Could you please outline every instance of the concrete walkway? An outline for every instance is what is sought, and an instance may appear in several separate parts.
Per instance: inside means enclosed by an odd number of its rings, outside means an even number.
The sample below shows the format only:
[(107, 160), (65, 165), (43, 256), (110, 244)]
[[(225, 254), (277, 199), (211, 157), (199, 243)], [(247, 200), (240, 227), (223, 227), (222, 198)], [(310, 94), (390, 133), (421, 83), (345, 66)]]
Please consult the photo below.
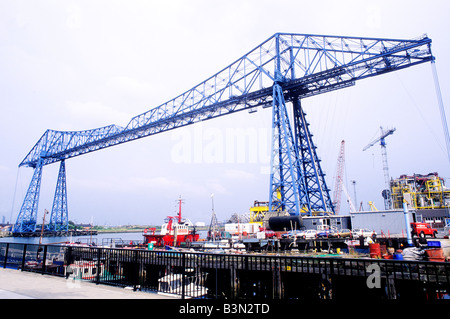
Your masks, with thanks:
[(128, 289), (95, 284), (95, 283), (68, 280), (64, 278), (52, 276), (11, 269), (6, 269), (0, 268), (0, 299), (172, 299), (169, 297), (152, 293), (135, 291)]

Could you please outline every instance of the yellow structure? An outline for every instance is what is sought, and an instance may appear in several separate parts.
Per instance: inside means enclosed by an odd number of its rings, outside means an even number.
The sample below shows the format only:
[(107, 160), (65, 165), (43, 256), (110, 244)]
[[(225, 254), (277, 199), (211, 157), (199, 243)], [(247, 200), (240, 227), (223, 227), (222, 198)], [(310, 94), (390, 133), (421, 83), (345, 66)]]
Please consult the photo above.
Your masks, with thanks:
[(371, 211), (378, 211), (378, 210), (375, 206), (375, 204), (371, 201), (368, 202), (368, 203), (371, 209)]
[(446, 188), (444, 185), (443, 179), (438, 176), (438, 173), (431, 173), (427, 175), (414, 174), (413, 176), (402, 175), (397, 179), (391, 180), (391, 191), (393, 206), (394, 209), (401, 209), (403, 206), (403, 199), (407, 200), (408, 206), (412, 209), (433, 209), (450, 207), (450, 189)]
[[(253, 205), (250, 209), (250, 223), (257, 223), (263, 226), (263, 221), (266, 213), (273, 210), (269, 210), (269, 202), (260, 202), (255, 200)], [(331, 212), (311, 211), (312, 216), (333, 215), (335, 213)], [(305, 206), (300, 209), (300, 215), (309, 215), (308, 208)], [(277, 190), (277, 199), (280, 200), (281, 198), (281, 194), (279, 190)], [(280, 209), (276, 212), (281, 213), (283, 212)]]
[(257, 223), (263, 226), (263, 220), (266, 213), (269, 212), (269, 202), (263, 202), (255, 201), (253, 206), (250, 209), (250, 223)]
[[(270, 211), (269, 208), (269, 202), (263, 202), (255, 201), (253, 206), (250, 209), (250, 223), (257, 223), (263, 226), (263, 221), (266, 214)], [(331, 212), (324, 212), (314, 211), (310, 213), (313, 216), (320, 216), (325, 215), (329, 216), (330, 215), (335, 215)], [(303, 207), (300, 212), (300, 215), (308, 215), (308, 211), (306, 207)]]

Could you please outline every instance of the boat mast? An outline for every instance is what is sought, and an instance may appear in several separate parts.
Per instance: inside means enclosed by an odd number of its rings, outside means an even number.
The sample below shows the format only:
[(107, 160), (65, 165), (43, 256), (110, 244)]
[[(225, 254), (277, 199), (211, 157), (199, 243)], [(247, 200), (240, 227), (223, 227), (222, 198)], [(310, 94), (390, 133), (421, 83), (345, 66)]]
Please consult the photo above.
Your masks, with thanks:
[(214, 208), (214, 194), (211, 194), (212, 208), (212, 213), (210, 225), (208, 235), (208, 240), (210, 240), (215, 241), (217, 234), (217, 220)]
[(179, 225), (180, 224), (182, 220), (181, 209), (182, 204), (183, 202), (180, 194), (178, 201), (179, 203), (178, 221)]

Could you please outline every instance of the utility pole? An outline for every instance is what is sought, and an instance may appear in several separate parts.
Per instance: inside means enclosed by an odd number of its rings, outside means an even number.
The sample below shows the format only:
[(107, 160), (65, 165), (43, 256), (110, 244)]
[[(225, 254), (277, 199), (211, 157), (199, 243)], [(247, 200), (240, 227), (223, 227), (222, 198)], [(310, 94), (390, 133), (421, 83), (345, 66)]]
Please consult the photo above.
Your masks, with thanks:
[[(357, 203), (356, 188), (356, 182), (357, 181), (353, 180), (351, 182), (353, 186), (354, 194), (355, 201), (355, 205), (357, 205), (358, 201)], [(356, 207), (355, 208), (356, 210)]]
[(49, 213), (47, 209), (45, 209), (44, 212), (43, 220), (41, 230), (39, 242), (39, 247), (41, 246), (42, 242), (43, 235), (45, 226), (45, 216)]

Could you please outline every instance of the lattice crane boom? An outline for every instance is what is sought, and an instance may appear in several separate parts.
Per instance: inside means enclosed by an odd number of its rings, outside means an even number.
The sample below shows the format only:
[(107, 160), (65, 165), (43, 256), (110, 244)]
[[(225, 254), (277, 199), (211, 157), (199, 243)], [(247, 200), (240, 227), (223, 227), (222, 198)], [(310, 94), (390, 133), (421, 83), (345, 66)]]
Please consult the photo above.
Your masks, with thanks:
[(382, 155), (383, 169), (385, 184), (385, 189), (381, 192), (385, 202), (385, 209), (390, 209), (392, 204), (390, 192), (390, 182), (389, 169), (387, 157), (387, 151), (385, 139), (387, 136), (391, 135), (395, 132), (395, 128), (384, 130), (383, 127), (379, 127), (381, 131), (380, 136), (363, 148), (363, 152), (369, 148), (379, 142), (380, 142), (381, 150)]
[(380, 142), (380, 145), (385, 146), (385, 138), (390, 135), (392, 135), (395, 131), (397, 129), (393, 128), (385, 130), (384, 131), (382, 127), (380, 127), (381, 131), (381, 133), (379, 137), (378, 137), (362, 149), (364, 151), (371, 147), (377, 143)]

